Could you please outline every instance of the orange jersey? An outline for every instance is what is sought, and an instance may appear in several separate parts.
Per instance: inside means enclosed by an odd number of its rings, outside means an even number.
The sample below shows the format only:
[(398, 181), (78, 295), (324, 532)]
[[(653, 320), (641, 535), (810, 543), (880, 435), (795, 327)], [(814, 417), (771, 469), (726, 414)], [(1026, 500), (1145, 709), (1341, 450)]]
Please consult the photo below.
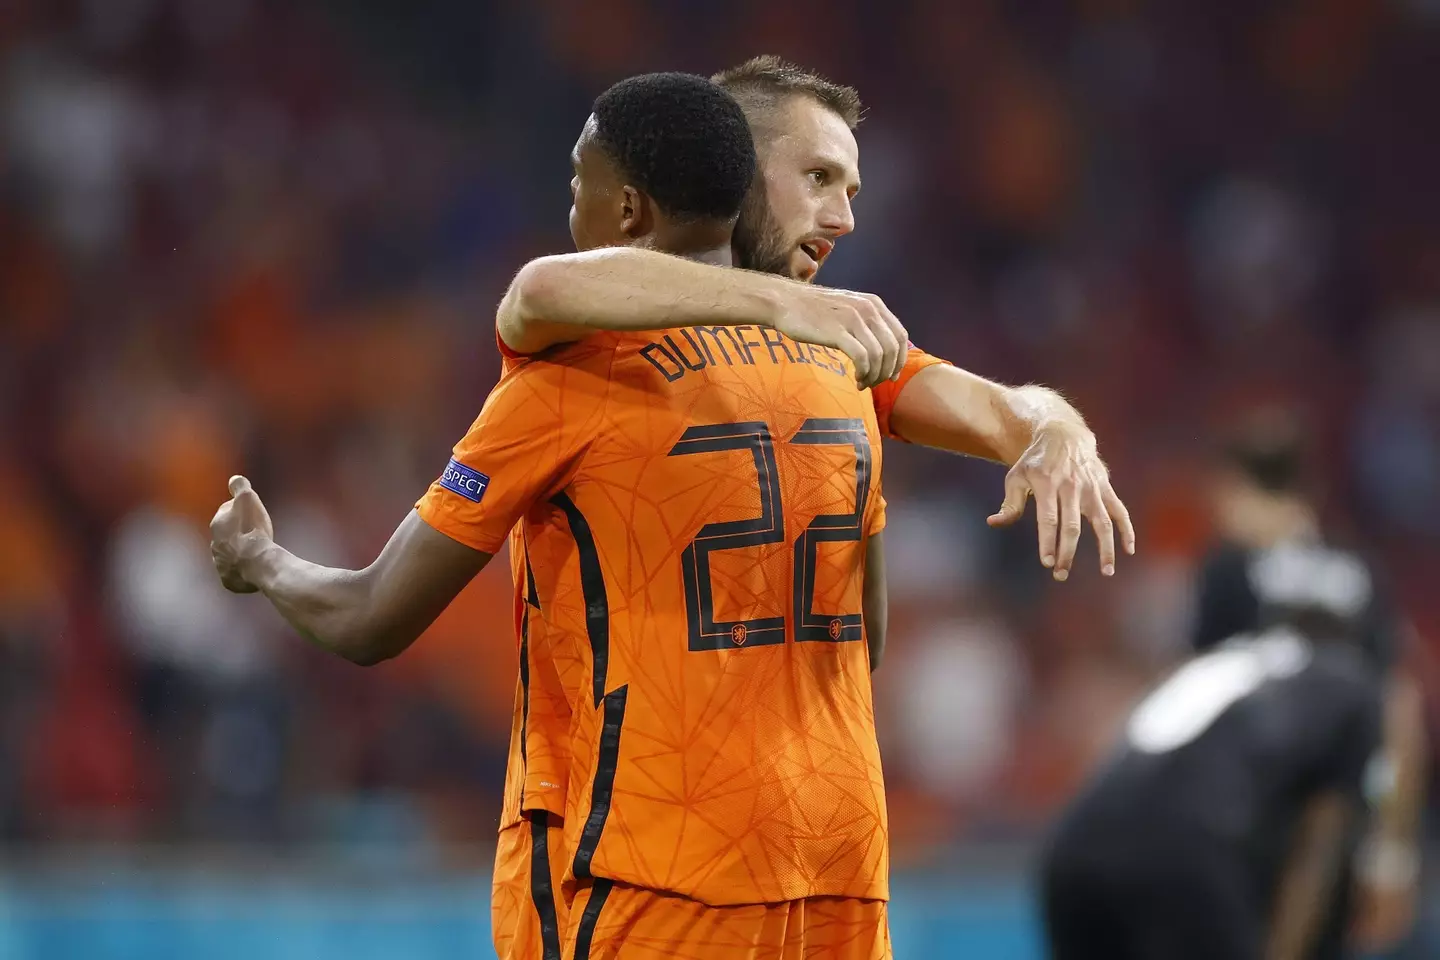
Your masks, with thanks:
[(600, 335), (529, 360), (513, 360), (441, 478), (418, 505), (422, 518), (446, 534), (481, 551), (496, 552), (516, 523), (517, 610), (525, 652), (508, 815), (535, 808), (563, 814), (571, 878), (604, 877), (717, 905), (786, 901), (821, 895), (881, 899), (889, 895), (886, 817), (862, 614), (864, 539), (884, 527), (879, 430), (871, 400), (856, 389), (848, 362), (839, 352), (794, 343), (769, 328), (737, 327)]
[(662, 893), (599, 880), (581, 887), (568, 908), (560, 947), (554, 956), (607, 960), (614, 957), (629, 960), (823, 960), (891, 960), (886, 901), (825, 897), (773, 903), (713, 907)]
[(893, 428), (891, 420), (894, 405), (904, 388), (915, 375), (926, 368), (939, 364), (949, 364), (945, 360), (927, 353), (909, 342), (906, 360), (897, 379), (893, 381), (886, 381), (876, 385), (871, 392), (879, 427), (884, 436), (905, 441)]

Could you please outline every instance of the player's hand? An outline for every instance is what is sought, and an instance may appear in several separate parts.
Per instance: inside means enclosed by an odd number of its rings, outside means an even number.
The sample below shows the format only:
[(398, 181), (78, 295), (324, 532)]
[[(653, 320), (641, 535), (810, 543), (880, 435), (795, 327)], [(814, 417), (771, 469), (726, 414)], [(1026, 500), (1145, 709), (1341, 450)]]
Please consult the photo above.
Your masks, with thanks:
[(232, 498), (221, 505), (211, 522), (211, 552), (216, 571), (226, 589), (236, 593), (256, 593), (257, 587), (246, 579), (242, 571), (244, 561), (255, 555), (258, 547), (273, 539), (273, 526), (266, 508), (245, 477), (236, 475), (230, 478), (228, 486)]
[(1111, 485), (1108, 469), (1098, 454), (1094, 434), (1080, 425), (1064, 424), (1042, 429), (1007, 474), (1004, 501), (998, 512), (987, 519), (992, 527), (1010, 526), (1024, 515), (1027, 498), (1033, 494), (1036, 501), (1040, 559), (1059, 582), (1068, 579), (1084, 520), (1088, 518), (1097, 538), (1102, 575), (1113, 576), (1116, 556), (1115, 539), (1117, 528), (1126, 554), (1135, 553), (1135, 536), (1129, 513)]
[(1360, 883), (1357, 894), (1357, 902), (1352, 923), (1351, 938), (1354, 946), (1368, 954), (1380, 954), (1395, 949), (1408, 934), (1414, 925), (1416, 914), (1416, 892), (1413, 885), (1404, 889), (1379, 890)]
[(786, 294), (774, 327), (796, 341), (836, 348), (846, 354), (854, 364), (857, 382), (862, 389), (897, 378), (905, 363), (909, 341), (905, 328), (879, 297), (871, 294), (794, 283)]

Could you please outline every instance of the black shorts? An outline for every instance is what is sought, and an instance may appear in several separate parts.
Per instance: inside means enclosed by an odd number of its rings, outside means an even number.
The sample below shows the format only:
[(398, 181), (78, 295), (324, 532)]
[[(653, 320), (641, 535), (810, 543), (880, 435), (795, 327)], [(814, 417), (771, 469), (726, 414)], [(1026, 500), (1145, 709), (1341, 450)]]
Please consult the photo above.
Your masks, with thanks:
[(1070, 830), (1057, 835), (1044, 854), (1040, 877), (1043, 918), (1051, 960), (1262, 960), (1266, 925), (1248, 873), (1235, 857), (1212, 842), (1131, 832), (1108, 840)]

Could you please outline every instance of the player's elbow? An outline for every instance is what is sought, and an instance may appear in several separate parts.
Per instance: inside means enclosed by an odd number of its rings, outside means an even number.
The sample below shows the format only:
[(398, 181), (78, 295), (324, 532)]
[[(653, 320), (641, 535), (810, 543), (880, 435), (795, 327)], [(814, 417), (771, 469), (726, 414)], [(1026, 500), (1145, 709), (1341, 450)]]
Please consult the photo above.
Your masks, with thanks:
[(396, 653), (381, 646), (363, 645), (356, 645), (341, 649), (341, 655), (355, 665), (362, 667), (370, 667), (378, 665), (394, 657)]
[(563, 311), (562, 299), (565, 280), (563, 263), (552, 257), (542, 257), (529, 262), (516, 274), (497, 312), (497, 331), (504, 344), (518, 353), (527, 354), (536, 352), (551, 344), (543, 342), (539, 326), (547, 319), (553, 319)]
[(512, 284), (510, 293), (514, 299), (513, 319), (522, 324), (527, 323), (553, 315), (558, 310), (565, 280), (563, 263), (552, 257), (543, 257), (528, 262), (517, 274)]
[(349, 661), (359, 666), (366, 667), (375, 666), (397, 657), (407, 649), (415, 638), (393, 630), (369, 630), (350, 636), (338, 651)]
[(357, 666), (368, 667), (375, 666), (394, 658), (407, 649), (414, 638), (401, 635), (398, 631), (372, 624), (355, 623), (335, 625), (324, 634), (311, 636), (318, 644)]

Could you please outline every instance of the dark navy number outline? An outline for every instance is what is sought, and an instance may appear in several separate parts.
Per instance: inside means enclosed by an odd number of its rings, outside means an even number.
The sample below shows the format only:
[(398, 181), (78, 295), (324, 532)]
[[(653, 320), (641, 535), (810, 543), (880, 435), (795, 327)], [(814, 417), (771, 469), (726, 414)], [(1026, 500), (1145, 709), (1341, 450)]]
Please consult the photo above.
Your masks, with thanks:
[[(749, 450), (755, 466), (761, 506), (759, 518), (709, 523), (702, 527), (682, 554), (690, 651), (705, 651), (785, 643), (786, 618), (782, 616), (728, 621), (715, 620), (709, 557), (713, 551), (780, 543), (784, 538), (784, 510), (772, 435), (765, 422), (753, 421), (689, 427), (668, 454), (677, 456), (733, 450)], [(817, 548), (820, 542), (860, 541), (870, 486), (872, 459), (868, 435), (860, 419), (808, 419), (790, 442), (805, 445), (846, 445), (855, 449), (856, 507), (852, 513), (817, 515), (794, 545), (794, 608), (799, 618), (795, 633), (797, 641), (845, 642), (862, 639), (861, 614), (821, 613), (813, 610)]]

